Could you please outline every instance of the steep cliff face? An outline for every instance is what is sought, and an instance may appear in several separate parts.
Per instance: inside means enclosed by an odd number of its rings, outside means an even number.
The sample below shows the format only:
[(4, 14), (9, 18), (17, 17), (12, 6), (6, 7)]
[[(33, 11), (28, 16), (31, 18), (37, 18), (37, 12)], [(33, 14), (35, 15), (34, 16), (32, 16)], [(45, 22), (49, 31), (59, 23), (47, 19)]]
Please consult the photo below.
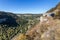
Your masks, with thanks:
[(56, 6), (47, 11), (46, 13), (54, 13), (55, 14), (54, 18), (59, 19), (60, 19), (60, 1)]

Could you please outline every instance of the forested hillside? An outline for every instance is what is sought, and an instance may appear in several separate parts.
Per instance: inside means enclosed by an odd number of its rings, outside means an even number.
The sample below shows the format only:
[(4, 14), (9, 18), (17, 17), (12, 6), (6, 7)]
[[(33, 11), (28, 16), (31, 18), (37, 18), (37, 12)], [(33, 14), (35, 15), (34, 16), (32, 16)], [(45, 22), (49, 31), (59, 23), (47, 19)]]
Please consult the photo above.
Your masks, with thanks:
[[(39, 22), (39, 19), (42, 14), (15, 14), (13, 13), (0, 11), (0, 40), (11, 40), (11, 38), (12, 38), (19, 33), (21, 33), (25, 34), (28, 29), (29, 29), (37, 23)], [(27, 17), (27, 15), (28, 15), (28, 16)]]

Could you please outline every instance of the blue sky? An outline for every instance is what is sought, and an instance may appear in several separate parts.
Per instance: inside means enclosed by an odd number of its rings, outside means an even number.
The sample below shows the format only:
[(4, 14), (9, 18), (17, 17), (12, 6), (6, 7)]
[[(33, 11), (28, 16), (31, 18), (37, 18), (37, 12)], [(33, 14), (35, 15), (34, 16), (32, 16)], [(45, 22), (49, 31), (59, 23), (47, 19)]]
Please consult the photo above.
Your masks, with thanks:
[(16, 13), (43, 13), (52, 8), (53, 7), (55, 7), (58, 3), (59, 1), (60, 3), (60, 0), (0, 0), (0, 11), (3, 11)]

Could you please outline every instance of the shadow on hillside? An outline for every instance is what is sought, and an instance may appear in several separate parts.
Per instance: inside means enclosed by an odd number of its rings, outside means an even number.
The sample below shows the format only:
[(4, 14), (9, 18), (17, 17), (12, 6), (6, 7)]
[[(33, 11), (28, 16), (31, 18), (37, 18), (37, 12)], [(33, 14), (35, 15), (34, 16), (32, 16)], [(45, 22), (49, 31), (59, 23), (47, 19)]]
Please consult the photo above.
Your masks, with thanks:
[(17, 21), (16, 23), (16, 19), (14, 17), (7, 15), (0, 15), (0, 25), (7, 25), (7, 27), (17, 27), (19, 25)]

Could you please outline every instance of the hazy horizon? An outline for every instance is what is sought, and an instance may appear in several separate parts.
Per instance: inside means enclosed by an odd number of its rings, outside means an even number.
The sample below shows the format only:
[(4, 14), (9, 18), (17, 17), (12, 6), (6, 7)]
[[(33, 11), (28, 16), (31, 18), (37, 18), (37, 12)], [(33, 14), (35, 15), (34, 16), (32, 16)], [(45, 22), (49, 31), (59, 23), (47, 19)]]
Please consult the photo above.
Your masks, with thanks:
[(43, 13), (52, 8), (56, 6), (60, 1), (60, 0), (0, 0), (0, 11), (3, 11), (16, 13), (34, 13), (32, 14), (36, 13), (34, 14), (39, 13)]

